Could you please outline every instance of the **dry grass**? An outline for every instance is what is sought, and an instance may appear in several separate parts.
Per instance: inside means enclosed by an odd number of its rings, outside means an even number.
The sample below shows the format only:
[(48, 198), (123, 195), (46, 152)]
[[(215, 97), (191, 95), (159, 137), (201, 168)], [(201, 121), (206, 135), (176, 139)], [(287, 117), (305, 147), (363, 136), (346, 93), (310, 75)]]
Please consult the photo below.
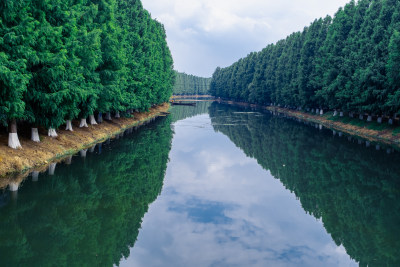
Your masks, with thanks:
[(73, 132), (63, 130), (63, 126), (57, 132), (59, 136), (56, 138), (48, 138), (46, 129), (39, 129), (39, 133), (41, 142), (37, 143), (31, 141), (27, 138), (20, 137), (20, 142), (23, 148), (15, 150), (7, 147), (8, 135), (0, 134), (0, 177), (12, 176), (12, 178), (0, 178), (0, 189), (2, 184), (9, 184), (9, 179), (16, 180), (23, 180), (28, 173), (27, 170), (34, 168), (42, 168), (45, 170), (48, 163), (64, 156), (74, 154), (82, 149), (87, 148), (105, 140), (133, 126), (141, 124), (145, 121), (158, 116), (160, 113), (165, 112), (169, 109), (169, 104), (164, 104), (156, 107), (151, 108), (149, 112), (139, 113), (134, 113), (134, 118), (126, 118), (114, 119), (110, 122), (105, 121), (98, 125), (91, 125), (87, 128), (79, 128), (79, 121), (73, 121)]

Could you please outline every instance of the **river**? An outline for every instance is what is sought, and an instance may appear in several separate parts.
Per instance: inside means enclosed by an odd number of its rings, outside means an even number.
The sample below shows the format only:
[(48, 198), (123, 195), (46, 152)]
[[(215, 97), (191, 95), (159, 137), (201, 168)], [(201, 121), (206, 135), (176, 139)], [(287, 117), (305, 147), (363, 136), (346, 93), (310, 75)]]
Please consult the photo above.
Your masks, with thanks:
[(17, 192), (0, 191), (0, 266), (262, 266), (400, 266), (400, 153), (389, 147), (371, 143), (312, 125), (259, 110), (207, 102), (199, 102), (196, 107), (173, 106), (169, 116), (160, 118), (145, 126), (127, 131), (124, 135), (74, 156), (71, 162), (57, 163), (55, 171), (41, 172), (38, 177), (28, 177)]

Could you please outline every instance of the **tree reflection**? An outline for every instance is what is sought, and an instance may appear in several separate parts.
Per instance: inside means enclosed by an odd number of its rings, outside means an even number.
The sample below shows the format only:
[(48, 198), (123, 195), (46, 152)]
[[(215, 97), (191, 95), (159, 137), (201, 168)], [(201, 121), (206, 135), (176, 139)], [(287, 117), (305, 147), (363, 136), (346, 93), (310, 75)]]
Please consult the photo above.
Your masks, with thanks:
[(331, 235), (337, 245), (342, 244), (349, 255), (363, 266), (400, 266), (400, 239), (400, 183), (400, 153), (391, 153), (391, 149), (376, 151), (374, 147), (355, 141), (349, 142), (347, 138), (333, 135), (331, 131), (306, 126), (296, 121), (265, 114), (248, 113), (242, 108), (213, 104), (210, 108), (210, 114), (215, 130), (228, 136), (235, 145), (242, 149), (247, 156), (255, 158), (262, 167), (268, 170), (298, 197), (305, 211), (322, 220), (325, 228)]

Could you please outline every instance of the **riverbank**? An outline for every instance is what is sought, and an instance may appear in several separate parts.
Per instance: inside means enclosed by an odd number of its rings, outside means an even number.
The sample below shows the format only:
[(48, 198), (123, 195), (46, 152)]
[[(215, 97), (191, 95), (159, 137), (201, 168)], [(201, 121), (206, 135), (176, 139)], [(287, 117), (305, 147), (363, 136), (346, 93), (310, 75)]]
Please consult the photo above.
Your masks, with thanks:
[(218, 102), (222, 103), (238, 105), (242, 106), (260, 108), (282, 114), (305, 121), (322, 125), (323, 127), (347, 134), (365, 139), (372, 142), (383, 143), (400, 149), (400, 131), (399, 127), (390, 126), (385, 124), (379, 124), (375, 122), (368, 122), (357, 119), (341, 118), (338, 116), (333, 117), (333, 112), (328, 112), (323, 115), (315, 115), (310, 113), (278, 107), (267, 106), (263, 106), (241, 102), (218, 100)]
[(51, 161), (61, 160), (67, 156), (75, 154), (80, 151), (86, 149), (115, 136), (132, 127), (140, 125), (159, 116), (164, 112), (168, 112), (169, 104), (166, 103), (152, 108), (147, 112), (140, 113), (138, 112), (134, 113), (132, 118), (115, 118), (111, 121), (106, 121), (97, 125), (89, 125), (88, 128), (79, 128), (79, 121), (73, 121), (73, 132), (59, 129), (57, 138), (51, 138), (47, 136), (47, 132), (43, 129), (39, 130), (41, 142), (37, 143), (33, 142), (26, 138), (20, 136), (20, 142), (23, 149), (12, 149), (7, 146), (7, 136), (0, 136), (0, 170), (0, 185), (7, 182), (5, 177), (15, 174), (13, 179), (28, 175), (30, 169), (46, 170)]

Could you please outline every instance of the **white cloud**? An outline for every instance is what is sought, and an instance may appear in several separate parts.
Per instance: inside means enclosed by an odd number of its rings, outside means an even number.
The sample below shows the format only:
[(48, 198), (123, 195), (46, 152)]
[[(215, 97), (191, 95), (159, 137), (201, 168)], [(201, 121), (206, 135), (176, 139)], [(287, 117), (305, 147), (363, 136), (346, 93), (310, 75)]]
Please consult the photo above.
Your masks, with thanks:
[(253, 51), (259, 51), (268, 44), (278, 41), (293, 32), (301, 30), (316, 18), (323, 17), (328, 14), (333, 15), (339, 7), (344, 5), (349, 0), (333, 0), (329, 1), (307, 0), (298, 1), (286, 0), (277, 1), (273, 0), (148, 0), (142, 0), (144, 7), (151, 12), (152, 16), (164, 24), (167, 32), (169, 46), (172, 52), (177, 70), (201, 76), (211, 76), (217, 66), (225, 67), (231, 64), (235, 61)]

